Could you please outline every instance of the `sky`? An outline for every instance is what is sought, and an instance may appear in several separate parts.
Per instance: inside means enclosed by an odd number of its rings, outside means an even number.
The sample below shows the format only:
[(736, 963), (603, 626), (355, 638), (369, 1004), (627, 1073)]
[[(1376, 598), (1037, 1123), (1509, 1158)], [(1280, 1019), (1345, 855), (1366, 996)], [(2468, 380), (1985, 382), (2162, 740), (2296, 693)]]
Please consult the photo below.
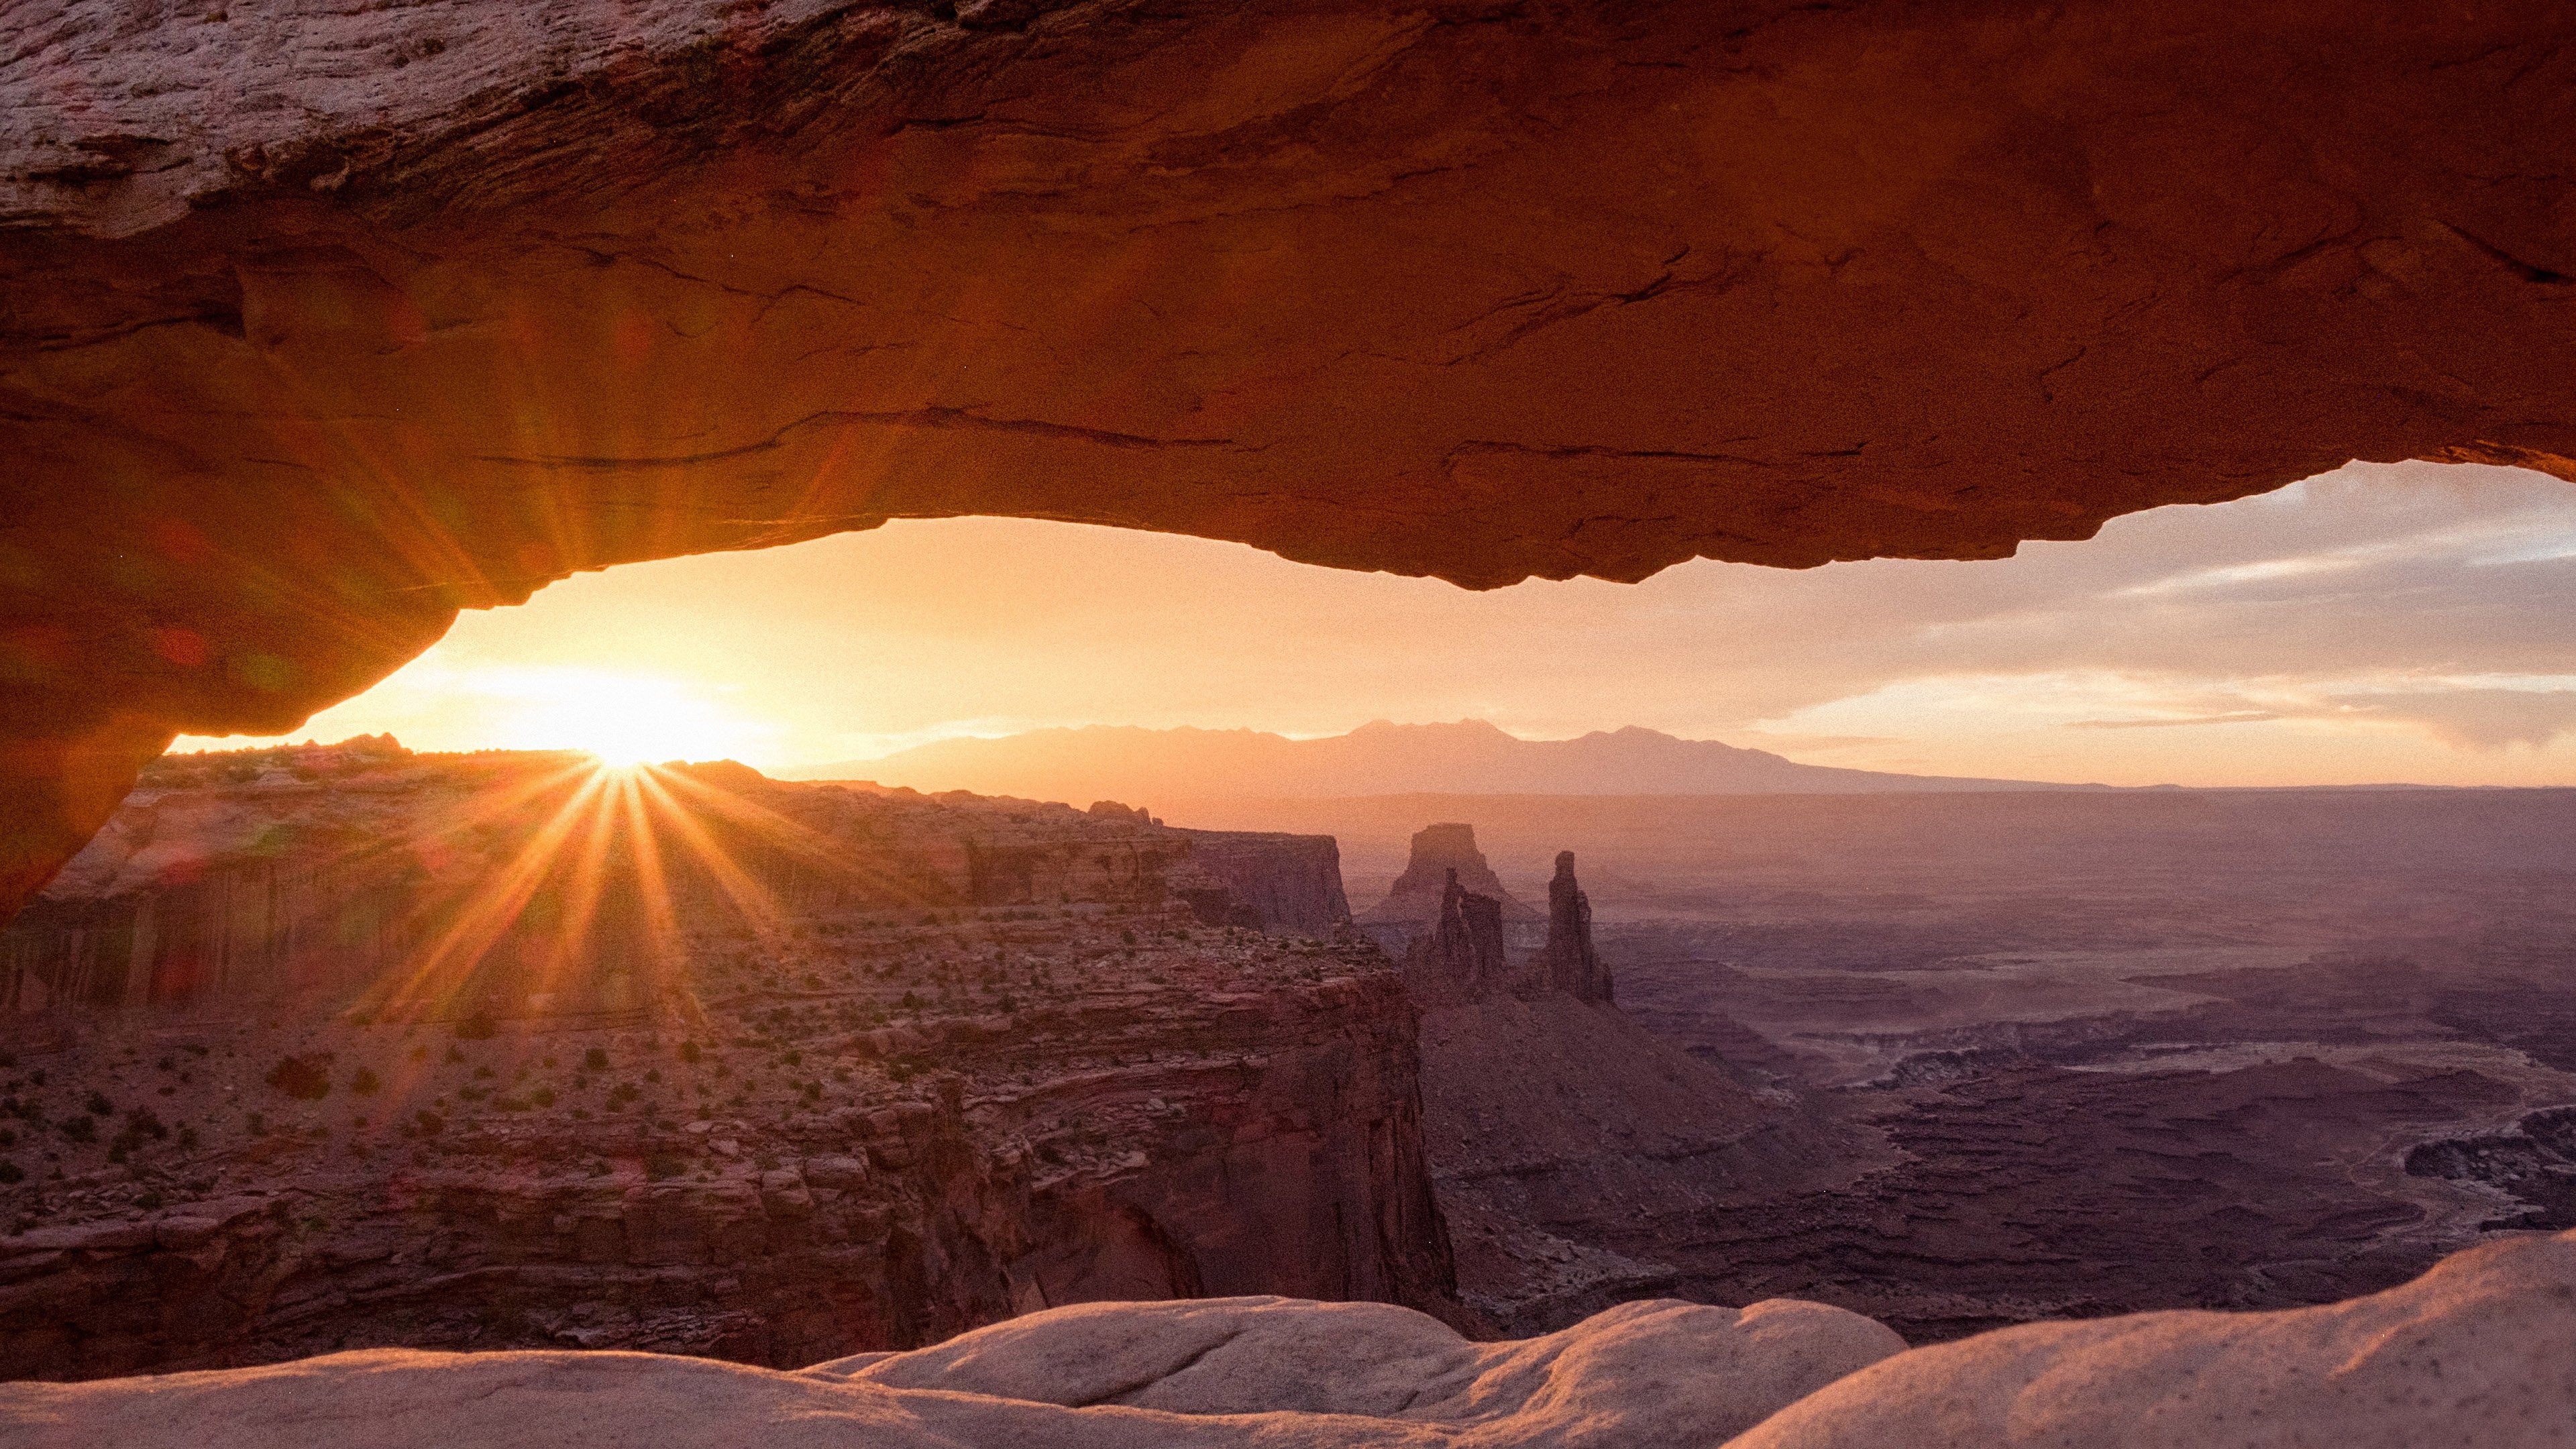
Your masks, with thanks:
[[(2576, 786), (2576, 487), (2531, 472), (2472, 466), (2354, 465), (2271, 494), (2221, 505), (2168, 507), (2111, 521), (2092, 542), (2025, 544), (2014, 559), (1976, 562), (1872, 561), (1795, 572), (1699, 561), (1635, 585), (1535, 581), (1483, 594), (1428, 580), (1300, 566), (1239, 544), (1006, 518), (911, 521), (782, 549), (626, 566), (552, 585), (522, 607), (466, 614), (443, 642), (366, 694), (319, 714), (291, 739), (390, 732), (415, 749), (589, 748), (616, 759), (733, 758), (768, 769), (863, 759), (944, 737), (1082, 724), (1245, 726), (1310, 737), (1374, 721), (1484, 719), (1531, 739), (1637, 725), (1845, 767), (2121, 784), (2270, 785), (2367, 782)], [(186, 738), (181, 750), (266, 742)]]

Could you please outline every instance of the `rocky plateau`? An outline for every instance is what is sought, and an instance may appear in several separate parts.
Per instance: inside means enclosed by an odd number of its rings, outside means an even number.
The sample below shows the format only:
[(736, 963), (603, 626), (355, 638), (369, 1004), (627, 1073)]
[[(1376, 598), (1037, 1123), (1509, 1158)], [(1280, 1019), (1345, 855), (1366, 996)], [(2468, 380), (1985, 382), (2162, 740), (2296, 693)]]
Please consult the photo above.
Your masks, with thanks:
[[(1155, 825), (1140, 811), (774, 784), (736, 766), (607, 773), (578, 757), (418, 755), (366, 739), (347, 746), (166, 760), (111, 827), (0, 939), (12, 1014), (0, 1019), (0, 1357), (13, 1377), (70, 1378), (263, 1362), (357, 1347), (624, 1347), (695, 1353), (787, 1368), (863, 1350), (908, 1348), (1052, 1304), (1261, 1292), (1410, 1303), (1458, 1318), (1449, 1249), (1421, 1153), (1415, 1009), (1381, 953), (1345, 933), (1330, 840), (1196, 834)], [(1260, 900), (1314, 904), (1316, 918), (1266, 918)]]

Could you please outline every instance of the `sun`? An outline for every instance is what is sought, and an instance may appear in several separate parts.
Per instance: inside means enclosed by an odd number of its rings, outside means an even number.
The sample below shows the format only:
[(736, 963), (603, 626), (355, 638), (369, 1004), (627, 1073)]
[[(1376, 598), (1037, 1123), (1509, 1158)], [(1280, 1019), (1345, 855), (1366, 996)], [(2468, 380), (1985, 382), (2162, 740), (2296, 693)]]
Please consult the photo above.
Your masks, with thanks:
[(673, 679), (573, 669), (524, 670), (510, 689), (517, 702), (500, 734), (517, 747), (579, 750), (616, 769), (683, 760), (742, 759), (757, 755), (774, 728), (737, 714)]

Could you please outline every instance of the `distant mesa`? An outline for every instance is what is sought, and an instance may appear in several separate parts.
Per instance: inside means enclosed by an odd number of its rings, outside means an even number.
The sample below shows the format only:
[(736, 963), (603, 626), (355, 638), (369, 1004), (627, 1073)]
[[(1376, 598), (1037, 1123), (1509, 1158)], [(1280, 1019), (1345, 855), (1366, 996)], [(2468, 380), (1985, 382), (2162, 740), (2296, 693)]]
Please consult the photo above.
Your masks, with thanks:
[(1408, 867), (1394, 882), (1386, 899), (1357, 918), (1357, 924), (1412, 927), (1428, 926), (1442, 919), (1446, 894), (1455, 888), (1493, 900), (1499, 907), (1500, 921), (1533, 922), (1543, 919), (1542, 913), (1518, 901), (1505, 889), (1476, 844), (1472, 824), (1451, 822), (1430, 824), (1413, 836)]

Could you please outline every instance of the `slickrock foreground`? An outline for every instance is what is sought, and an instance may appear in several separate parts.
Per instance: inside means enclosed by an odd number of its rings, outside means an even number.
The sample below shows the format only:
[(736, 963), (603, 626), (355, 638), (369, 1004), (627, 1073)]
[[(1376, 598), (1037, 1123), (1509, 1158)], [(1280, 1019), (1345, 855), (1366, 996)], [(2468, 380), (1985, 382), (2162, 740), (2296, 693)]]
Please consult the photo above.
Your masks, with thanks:
[(383, 1449), (456, 1445), (848, 1446), (882, 1449), (1160, 1449), (1981, 1449), (2284, 1449), (2295, 1444), (2353, 1449), (2532, 1449), (2576, 1443), (2576, 1234), (2480, 1247), (2401, 1288), (2341, 1305), (2268, 1314), (2171, 1313), (2018, 1328), (1908, 1353), (1888, 1330), (1840, 1309), (1776, 1300), (1733, 1311), (1664, 1301), (1629, 1303), (1546, 1338), (1478, 1345), (1407, 1309), (1249, 1298), (1175, 1304), (1090, 1304), (1033, 1315), (912, 1353), (859, 1356), (792, 1374), (640, 1354), (358, 1352), (266, 1368), (60, 1385), (0, 1385), (0, 1444), (148, 1449), (287, 1449), (349, 1442), (354, 1424)]
[(2434, 1446), (2558, 1446), (2576, 1443), (2576, 1233), (2487, 1244), (2454, 1256), (2410, 1284), (2344, 1303), (2272, 1313), (2163, 1312), (2090, 1322), (2033, 1324), (1899, 1355), (1815, 1395), (1737, 1441), (1732, 1449), (1868, 1449), (2046, 1445), (2056, 1449), (2232, 1449), (2236, 1446), (2333, 1446), (2337, 1449), (2430, 1449)]

